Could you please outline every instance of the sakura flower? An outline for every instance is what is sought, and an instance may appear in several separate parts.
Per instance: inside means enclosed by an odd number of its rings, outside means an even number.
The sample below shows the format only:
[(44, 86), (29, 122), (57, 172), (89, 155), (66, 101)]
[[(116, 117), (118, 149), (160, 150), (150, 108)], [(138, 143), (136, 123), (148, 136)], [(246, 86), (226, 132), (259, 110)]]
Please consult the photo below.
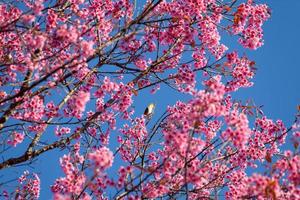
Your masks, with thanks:
[(92, 160), (94, 163), (95, 171), (97, 172), (102, 171), (112, 166), (113, 160), (114, 159), (113, 154), (107, 147), (103, 147), (101, 148), (96, 150), (88, 154), (88, 159)]
[(25, 135), (23, 133), (19, 133), (15, 131), (12, 133), (12, 139), (8, 140), (7, 143), (12, 146), (16, 147), (18, 143), (19, 144), (22, 143), (24, 139)]
[(80, 43), (80, 47), (84, 57), (88, 57), (92, 55), (93, 55), (94, 51), (93, 47), (94, 43), (93, 41), (83, 41)]

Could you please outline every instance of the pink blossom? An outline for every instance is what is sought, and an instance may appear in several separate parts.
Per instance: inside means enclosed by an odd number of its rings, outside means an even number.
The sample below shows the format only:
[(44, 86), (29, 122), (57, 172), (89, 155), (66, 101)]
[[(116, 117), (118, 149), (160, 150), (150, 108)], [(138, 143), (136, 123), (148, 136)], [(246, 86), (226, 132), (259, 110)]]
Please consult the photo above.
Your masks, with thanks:
[(112, 166), (113, 160), (113, 153), (106, 147), (102, 147), (88, 154), (88, 159), (92, 160), (94, 164), (95, 172), (99, 172), (104, 170)]
[(35, 21), (35, 16), (33, 15), (23, 15), (22, 18), (23, 22), (29, 24)]
[(59, 137), (70, 133), (71, 131), (72, 130), (68, 127), (63, 127), (61, 128), (57, 127), (55, 131), (55, 135)]
[(146, 70), (147, 68), (147, 62), (145, 60), (141, 59), (137, 59), (135, 62), (135, 64), (138, 68), (142, 70)]
[(93, 44), (94, 46), (94, 42), (92, 41), (82, 41), (80, 44), (80, 46), (82, 53), (84, 57), (88, 57), (92, 55), (93, 55), (94, 51)]
[(33, 10), (36, 15), (41, 15), (41, 12), (44, 7), (43, 2), (43, 0), (36, 0), (34, 4), (33, 5)]
[(7, 143), (12, 146), (16, 147), (18, 143), (19, 144), (22, 143), (25, 137), (25, 134), (16, 132), (17, 131), (14, 131), (11, 136), (13, 138), (9, 140), (8, 139)]
[(28, 171), (25, 171), (23, 175), (21, 177), (19, 195), (20, 195), (20, 199), (24, 199), (28, 198), (33, 199), (39, 199), (40, 191), (40, 180), (37, 174), (33, 173), (30, 177), (30, 175)]
[(60, 178), (56, 179), (55, 183), (51, 187), (52, 192), (60, 197), (59, 193), (66, 194), (75, 194), (77, 195), (81, 193), (82, 189), (83, 188), (87, 178), (85, 174), (79, 171), (77, 164), (78, 163), (80, 163), (80, 156), (78, 152), (79, 151), (77, 151), (74, 156), (70, 155), (64, 155), (60, 160), (60, 164), (64, 172), (65, 176)]
[(66, 114), (69, 115), (76, 116), (74, 117), (80, 118), (82, 115), (85, 109), (85, 107), (87, 103), (90, 99), (90, 93), (82, 90), (73, 95), (73, 96), (68, 102), (68, 109), (65, 110)]
[(195, 60), (195, 69), (200, 69), (206, 66), (207, 62), (207, 58), (205, 56), (205, 51), (203, 48), (199, 50), (197, 49), (196, 49), (192, 56), (193, 56), (193, 57)]
[(58, 16), (56, 12), (53, 11), (55, 10), (49, 9), (48, 12), (47, 18), (47, 22), (46, 27), (47, 25), (47, 30), (49, 30), (55, 27), (56, 27), (58, 18)]
[(262, 28), (263, 22), (267, 20), (270, 16), (269, 11), (269, 9), (266, 4), (252, 5), (249, 3), (245, 4), (241, 4), (238, 8), (235, 14), (234, 18), (233, 31), (235, 34), (242, 33), (242, 37), (238, 41), (245, 47), (252, 49), (256, 49), (264, 44), (262, 39), (263, 33)]

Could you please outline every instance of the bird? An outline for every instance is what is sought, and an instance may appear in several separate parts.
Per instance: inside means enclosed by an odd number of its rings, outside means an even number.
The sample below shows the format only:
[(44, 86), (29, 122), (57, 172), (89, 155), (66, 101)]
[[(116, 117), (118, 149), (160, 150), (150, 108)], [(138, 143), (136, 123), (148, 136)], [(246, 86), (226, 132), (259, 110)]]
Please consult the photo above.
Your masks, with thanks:
[(146, 108), (144, 112), (144, 116), (145, 115), (147, 119), (150, 119), (152, 116), (154, 112), (155, 106), (155, 104), (154, 103), (150, 103)]
[(31, 54), (31, 58), (33, 61), (37, 61), (42, 54), (42, 50), (40, 48), (36, 48), (38, 49), (35, 49), (33, 53)]

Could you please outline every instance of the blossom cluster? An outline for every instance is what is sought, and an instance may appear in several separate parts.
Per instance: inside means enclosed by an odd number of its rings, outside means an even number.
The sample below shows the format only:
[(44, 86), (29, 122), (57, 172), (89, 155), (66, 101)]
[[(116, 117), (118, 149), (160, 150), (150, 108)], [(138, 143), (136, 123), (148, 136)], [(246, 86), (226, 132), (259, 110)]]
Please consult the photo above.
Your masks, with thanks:
[[(38, 175), (34, 173), (30, 174), (30, 172), (28, 171), (24, 171), (22, 175), (18, 178), (19, 185), (16, 189), (16, 194), (15, 199), (38, 199), (40, 196), (40, 179)], [(5, 189), (2, 193), (3, 197), (8, 200), (13, 198), (13, 196), (9, 194)]]
[[(287, 128), (281, 120), (273, 121), (259, 112), (254, 118), (252, 109), (257, 108), (234, 99), (234, 92), (241, 88), (250, 87), (256, 71), (255, 62), (235, 51), (229, 50), (231, 45), (222, 40), (223, 34), (236, 35), (243, 48), (256, 49), (263, 45), (263, 25), (270, 16), (269, 8), (264, 4), (258, 4), (253, 1), (180, 0), (164, 1), (96, 0), (59, 0), (55, 1), (37, 0), (21, 0), (0, 4), (0, 107), (0, 127), (4, 161), (0, 163), (0, 170), (28, 162), (31, 166), (40, 155), (55, 149), (61, 149), (64, 153), (59, 162), (64, 175), (56, 179), (51, 187), (54, 199), (106, 199), (111, 191), (117, 191), (112, 198), (121, 199), (169, 198), (180, 199), (183, 193), (189, 199), (217, 198), (218, 190), (228, 186), (226, 195), (227, 199), (255, 198), (260, 199), (299, 199), (299, 155), (289, 150), (283, 152), (279, 149), (287, 141), (289, 131), (294, 131), (293, 142), (296, 152), (299, 145), (299, 125), (295, 123), (292, 129)], [(155, 122), (155, 115), (146, 118), (134, 103), (140, 100), (146, 104), (145, 89), (154, 96), (163, 84), (188, 97), (186, 101), (179, 100), (172, 106), (168, 106), (166, 112)], [(40, 180), (35, 173), (31, 179), (26, 171), (19, 179), (17, 189), (12, 192), (4, 190), (3, 196), (9, 198), (13, 192), (16, 199), (38, 199)], [(263, 165), (270, 170), (271, 175), (247, 174), (246, 170)], [(25, 133), (28, 145), (20, 157), (10, 158), (11, 151), (25, 147)], [(157, 113), (162, 114), (163, 107)]]
[(16, 132), (14, 131), (11, 136), (12, 139), (9, 139), (7, 142), (8, 144), (13, 146), (15, 147), (18, 145), (16, 144), (22, 143), (25, 137), (26, 136), (22, 133)]

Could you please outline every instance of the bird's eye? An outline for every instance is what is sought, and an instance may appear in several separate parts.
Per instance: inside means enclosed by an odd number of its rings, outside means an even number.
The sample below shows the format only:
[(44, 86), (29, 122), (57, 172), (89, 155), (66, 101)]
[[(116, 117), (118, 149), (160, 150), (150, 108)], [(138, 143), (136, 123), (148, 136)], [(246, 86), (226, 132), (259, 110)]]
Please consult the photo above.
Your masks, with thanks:
[(37, 49), (33, 52), (36, 54), (37, 54), (41, 51), (38, 49)]

